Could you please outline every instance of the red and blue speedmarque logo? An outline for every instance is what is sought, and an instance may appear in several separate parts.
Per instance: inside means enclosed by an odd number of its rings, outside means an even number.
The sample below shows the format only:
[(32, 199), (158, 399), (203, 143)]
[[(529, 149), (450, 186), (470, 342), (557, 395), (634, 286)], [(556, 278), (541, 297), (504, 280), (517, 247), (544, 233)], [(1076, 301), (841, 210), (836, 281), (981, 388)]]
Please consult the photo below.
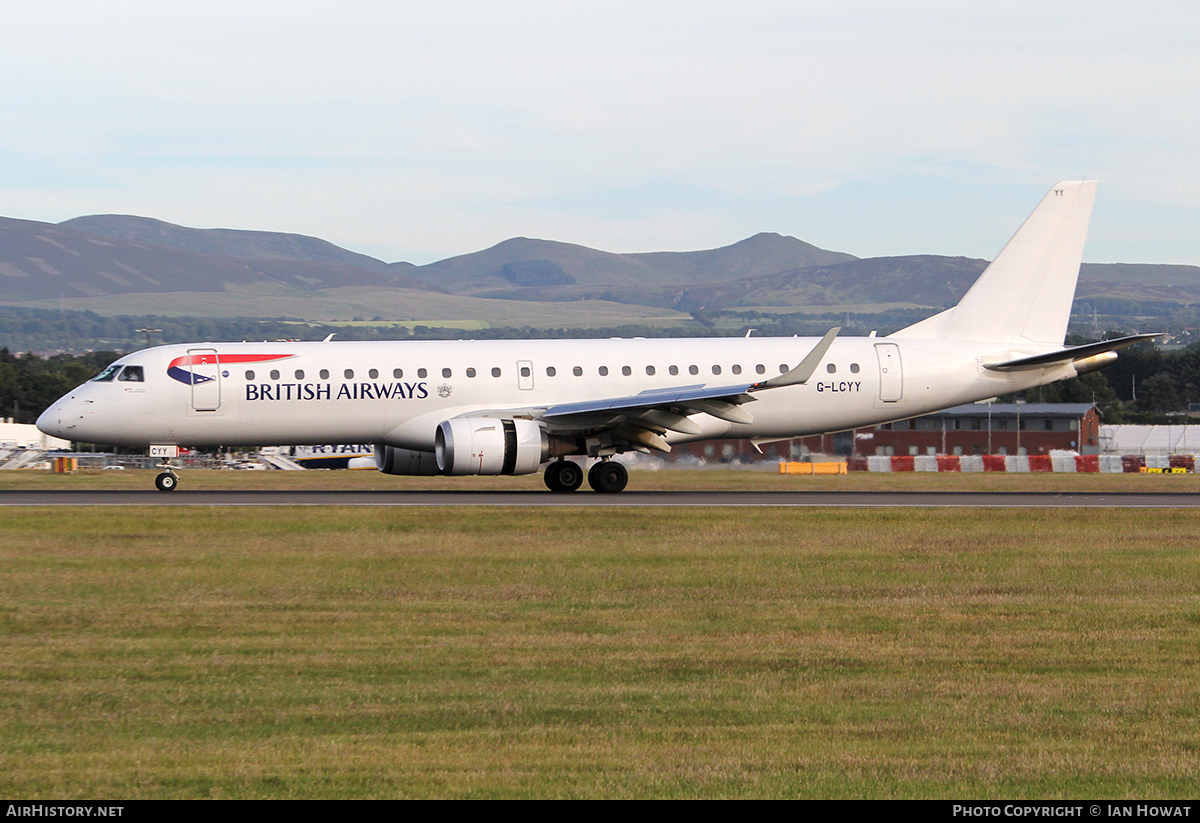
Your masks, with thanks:
[(201, 366), (216, 367), (220, 365), (231, 364), (264, 363), (294, 357), (292, 354), (257, 355), (251, 354), (222, 354), (209, 352), (202, 354), (198, 353), (185, 355), (174, 359), (168, 364), (167, 371), (168, 376), (187, 385), (198, 385), (214, 381), (216, 377), (192, 371), (193, 367)]

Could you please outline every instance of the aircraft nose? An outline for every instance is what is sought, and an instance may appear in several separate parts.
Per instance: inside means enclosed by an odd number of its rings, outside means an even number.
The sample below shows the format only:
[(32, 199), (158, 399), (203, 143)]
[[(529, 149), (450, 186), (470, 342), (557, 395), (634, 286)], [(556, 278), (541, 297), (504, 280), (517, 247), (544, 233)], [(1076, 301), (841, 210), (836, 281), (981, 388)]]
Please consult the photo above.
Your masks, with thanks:
[(70, 439), (65, 432), (66, 428), (64, 424), (66, 420), (63, 398), (57, 401), (44, 411), (38, 418), (36, 422), (37, 428), (45, 434), (66, 439)]

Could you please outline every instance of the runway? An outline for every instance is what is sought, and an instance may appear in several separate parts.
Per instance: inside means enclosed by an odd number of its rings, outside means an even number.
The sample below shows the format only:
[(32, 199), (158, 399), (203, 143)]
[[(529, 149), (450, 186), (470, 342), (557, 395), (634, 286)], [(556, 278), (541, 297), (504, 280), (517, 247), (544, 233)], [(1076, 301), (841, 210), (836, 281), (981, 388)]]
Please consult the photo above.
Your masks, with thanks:
[(994, 492), (794, 491), (760, 492), (629, 491), (618, 494), (599, 494), (584, 491), (568, 494), (533, 491), (161, 491), (40, 490), (0, 492), (0, 506), (374, 506), (378, 507), (451, 506), (588, 507), (714, 507), (931, 508), (948, 507), (971, 508), (1200, 508), (1200, 494), (1156, 492), (1118, 493)]

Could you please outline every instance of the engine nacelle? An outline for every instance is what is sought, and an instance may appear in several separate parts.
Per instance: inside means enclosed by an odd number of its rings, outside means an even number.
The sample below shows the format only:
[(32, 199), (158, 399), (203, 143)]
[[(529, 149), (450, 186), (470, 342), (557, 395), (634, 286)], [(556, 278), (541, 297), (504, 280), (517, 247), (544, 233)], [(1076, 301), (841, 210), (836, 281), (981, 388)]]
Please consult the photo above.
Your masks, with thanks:
[(436, 458), (433, 453), (417, 451), (377, 444), (374, 448), (376, 466), (380, 472), (393, 475), (430, 476), (440, 474)]
[(437, 465), (445, 475), (517, 475), (535, 473), (540, 464), (549, 458), (548, 439), (537, 422), (530, 420), (472, 417), (447, 420), (439, 424), (435, 437)]

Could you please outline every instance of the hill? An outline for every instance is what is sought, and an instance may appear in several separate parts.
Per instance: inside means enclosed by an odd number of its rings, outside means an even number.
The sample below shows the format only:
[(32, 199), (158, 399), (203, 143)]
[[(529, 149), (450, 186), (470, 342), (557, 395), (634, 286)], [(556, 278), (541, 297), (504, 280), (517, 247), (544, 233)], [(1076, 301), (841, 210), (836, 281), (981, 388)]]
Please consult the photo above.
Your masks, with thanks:
[(191, 252), (231, 257), (284, 260), (347, 265), (368, 269), (383, 268), (389, 265), (380, 260), (342, 248), (319, 238), (289, 233), (225, 229), (199, 229), (184, 227), (151, 218), (127, 215), (93, 215), (68, 220), (56, 225), (62, 228), (85, 232), (94, 235)]
[[(0, 217), (0, 303), (89, 309), (105, 314), (171, 314), (345, 319), (349, 317), (506, 323), (505, 318), (573, 317), (583, 326), (606, 325), (625, 317), (669, 322), (681, 312), (742, 309), (870, 311), (916, 307), (937, 309), (954, 304), (988, 264), (980, 259), (926, 255), (865, 258), (824, 250), (793, 237), (764, 232), (725, 247), (689, 252), (611, 253), (570, 243), (515, 237), (483, 250), (421, 266), (384, 262), (305, 235), (225, 229), (192, 229), (149, 218), (120, 215), (95, 215), (53, 224)], [(1076, 296), (1092, 311), (1137, 315), (1151, 302), (1182, 306), (1200, 302), (1200, 267), (1126, 264), (1084, 264)]]
[[(817, 266), (745, 278), (683, 290), (669, 305), (678, 310), (715, 310), (746, 307), (805, 307), (873, 305), (910, 305), (943, 308), (955, 305), (988, 265), (988, 261), (975, 258), (915, 255), (857, 259), (829, 266)], [(1200, 266), (1137, 264), (1085, 264), (1081, 266), (1075, 301), (1110, 299), (1169, 302), (1184, 305), (1200, 301)]]
[[(209, 251), (186, 250), (155, 242), (113, 236), (119, 226), (114, 222), (96, 226), (109, 234), (98, 234), (70, 226), (0, 217), (0, 301), (11, 302), (152, 293), (253, 291), (286, 293), (355, 286), (396, 287), (437, 291), (431, 284), (404, 276), (403, 271), (313, 238), (252, 232), (244, 233), (257, 236), (227, 239), (214, 235), (207, 248), (236, 249), (259, 256), (228, 256)], [(163, 243), (190, 243), (188, 231), (173, 233), (164, 229)], [(155, 222), (138, 218), (130, 232), (145, 237)], [(81, 218), (76, 225), (87, 225), (90, 218)], [(198, 240), (191, 244), (202, 249), (206, 245)], [(369, 261), (357, 266), (352, 260)]]
[[(550, 287), (550, 291), (540, 293), (540, 299), (582, 299), (598, 297), (598, 291), (624, 295), (628, 302), (647, 302), (636, 297), (638, 292), (685, 288), (696, 284), (725, 282), (731, 279), (819, 265), (825, 265), (856, 259), (851, 255), (823, 250), (797, 239), (772, 233), (762, 233), (729, 246), (703, 251), (618, 254), (567, 243), (527, 238), (513, 238), (481, 251), (450, 258), (410, 270), (407, 274), (455, 293), (537, 300), (539, 295), (521, 291), (529, 286)], [(531, 282), (521, 273), (535, 271), (540, 275), (539, 282)]]

